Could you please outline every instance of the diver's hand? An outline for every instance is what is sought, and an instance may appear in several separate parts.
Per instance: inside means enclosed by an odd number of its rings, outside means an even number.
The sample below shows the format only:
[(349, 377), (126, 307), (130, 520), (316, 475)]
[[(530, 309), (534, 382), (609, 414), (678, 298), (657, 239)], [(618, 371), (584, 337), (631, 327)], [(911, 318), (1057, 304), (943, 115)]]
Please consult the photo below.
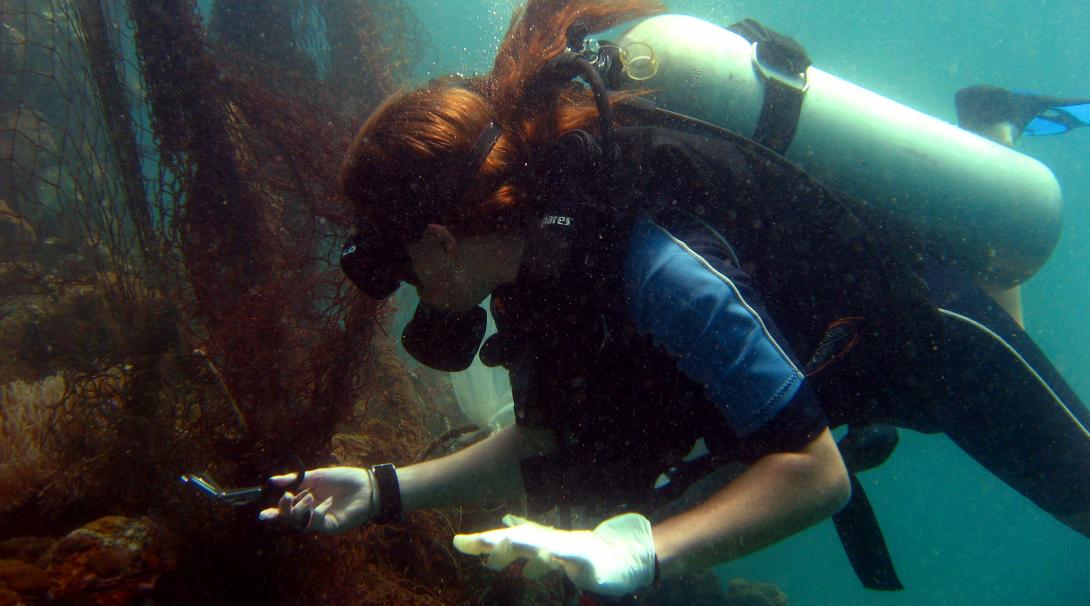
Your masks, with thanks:
[[(259, 520), (281, 520), (301, 527), (309, 531), (328, 533), (341, 533), (365, 523), (372, 517), (375, 496), (371, 475), (367, 470), (353, 467), (332, 467), (306, 471), (297, 495), (286, 491), (279, 501), (277, 507), (266, 509), (260, 512)], [(287, 487), (295, 478), (296, 473), (270, 477), (271, 483)]]
[(606, 595), (623, 595), (651, 585), (655, 578), (655, 553), (650, 522), (643, 516), (633, 512), (608, 519), (591, 531), (564, 531), (540, 525), (512, 515), (505, 515), (502, 522), (509, 527), (475, 534), (454, 536), (454, 546), (463, 553), (486, 556), (486, 565), (498, 571), (521, 557), (529, 560), (522, 571), (527, 578), (535, 578), (553, 569), (562, 568), (575, 584), (582, 589)]

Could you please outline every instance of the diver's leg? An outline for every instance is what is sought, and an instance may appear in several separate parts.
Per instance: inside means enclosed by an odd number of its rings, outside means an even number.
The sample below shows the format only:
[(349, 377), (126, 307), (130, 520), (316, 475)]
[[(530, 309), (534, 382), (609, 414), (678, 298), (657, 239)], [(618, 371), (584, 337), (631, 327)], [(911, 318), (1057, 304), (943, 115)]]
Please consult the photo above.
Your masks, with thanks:
[(1008, 313), (1018, 326), (1024, 328), (1024, 322), (1021, 292), (1020, 286), (1016, 286), (1008, 289), (1002, 289), (991, 287), (987, 287), (987, 291), (994, 301)]
[(992, 318), (991, 327), (963, 314), (948, 310), (946, 344), (949, 368), (947, 377), (952, 409), (946, 420), (946, 432), (961, 448), (995, 475), (1075, 530), (1090, 537), (1090, 429), (1090, 413), (1036, 346), (1010, 319)]
[(987, 469), (1047, 511), (1082, 534), (1090, 536), (1090, 420), (1090, 412), (1039, 348), (1003, 309), (967, 277), (938, 268), (926, 277), (935, 303), (944, 317), (945, 331), (938, 363), (930, 369), (941, 368), (946, 394), (941, 424), (945, 432), (964, 450)]
[[(1010, 113), (1018, 111), (1018, 105), (1015, 101), (1016, 97), (1007, 91), (996, 87), (978, 86), (960, 90), (956, 96), (960, 126), (1007, 147), (1013, 147), (1015, 141), (1021, 133), (1020, 129), (1016, 134)], [(1002, 289), (985, 286), (989, 294), (1015, 321), (1019, 326), (1024, 328), (1021, 293), (1019, 285), (1008, 289)]]
[(989, 386), (984, 390), (990, 397), (966, 397), (960, 414), (947, 428), (947, 435), (966, 452), (991, 472), (1058, 519), (1090, 538), (1090, 438), (1085, 429), (1054, 402), (1028, 393), (1023, 384), (1008, 390), (998, 386)]

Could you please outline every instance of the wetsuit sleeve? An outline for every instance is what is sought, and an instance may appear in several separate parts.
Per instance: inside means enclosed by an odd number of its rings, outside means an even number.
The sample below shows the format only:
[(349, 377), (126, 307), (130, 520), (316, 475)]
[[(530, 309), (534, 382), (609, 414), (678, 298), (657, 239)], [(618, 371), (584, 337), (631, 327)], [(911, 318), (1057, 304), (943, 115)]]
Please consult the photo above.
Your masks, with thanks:
[[(704, 387), (708, 398), (722, 414), (736, 435), (798, 448), (828, 425), (796, 362), (734, 259), (728, 244), (707, 226), (676, 235), (645, 213), (640, 216), (632, 232), (624, 270), (625, 293), (629, 314), (636, 328), (677, 360), (678, 368), (689, 378)], [(769, 434), (781, 430), (789, 434), (770, 439)], [(710, 234), (720, 241), (707, 241)]]

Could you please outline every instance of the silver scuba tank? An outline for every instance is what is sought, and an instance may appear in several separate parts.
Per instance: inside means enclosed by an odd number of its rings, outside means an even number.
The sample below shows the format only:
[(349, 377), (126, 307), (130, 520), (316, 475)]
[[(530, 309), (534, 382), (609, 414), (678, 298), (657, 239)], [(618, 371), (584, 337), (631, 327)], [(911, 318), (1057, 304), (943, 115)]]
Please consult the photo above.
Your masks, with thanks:
[(766, 84), (771, 77), (798, 87), (804, 93), (795, 134), (784, 155), (810, 174), (836, 189), (890, 210), (914, 224), (928, 240), (988, 284), (999, 287), (1011, 287), (1031, 277), (1047, 260), (1059, 239), (1062, 222), (1062, 196), (1056, 179), (1049, 169), (1036, 160), (936, 118), (927, 115), (812, 67), (797, 75), (783, 75), (767, 68), (758, 58), (756, 47), (740, 35), (692, 16), (663, 15), (640, 22), (620, 37), (616, 44), (626, 50), (624, 88), (646, 89), (659, 107), (706, 121), (748, 137), (753, 135), (763, 109)]

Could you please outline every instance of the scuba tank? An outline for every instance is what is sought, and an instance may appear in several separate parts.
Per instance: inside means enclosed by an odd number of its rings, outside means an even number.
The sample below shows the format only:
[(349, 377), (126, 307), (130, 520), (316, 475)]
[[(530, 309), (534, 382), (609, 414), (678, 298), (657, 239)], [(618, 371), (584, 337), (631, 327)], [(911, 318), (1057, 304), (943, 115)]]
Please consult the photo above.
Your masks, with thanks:
[[(692, 16), (664, 15), (641, 21), (617, 40), (625, 70), (610, 84), (619, 88), (645, 90), (659, 108), (710, 123), (764, 143), (828, 185), (887, 210), (914, 225), (935, 250), (988, 285), (1008, 288), (1029, 279), (1047, 260), (1059, 239), (1062, 221), (1062, 198), (1057, 180), (1048, 168), (1032, 158), (809, 66), (809, 60), (793, 68), (761, 51), (774, 45), (751, 41), (738, 34)], [(771, 94), (792, 88), (798, 99), (785, 136), (760, 137)], [(791, 106), (780, 97), (774, 104)]]

